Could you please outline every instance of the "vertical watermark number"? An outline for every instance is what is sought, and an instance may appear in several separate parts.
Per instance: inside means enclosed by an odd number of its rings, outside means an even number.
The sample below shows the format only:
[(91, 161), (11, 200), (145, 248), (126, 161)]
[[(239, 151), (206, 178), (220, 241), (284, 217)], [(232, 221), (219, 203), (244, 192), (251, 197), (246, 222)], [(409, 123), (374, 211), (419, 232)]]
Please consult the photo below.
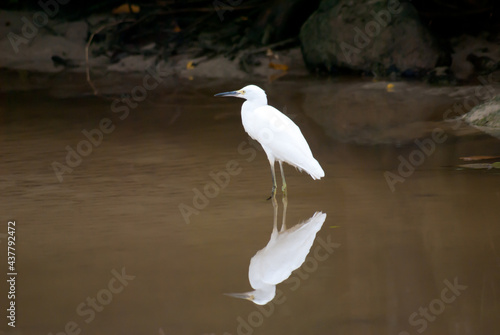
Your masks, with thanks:
[(8, 257), (7, 261), (8, 267), (7, 275), (8, 289), (8, 293), (7, 297), (9, 301), (7, 311), (7, 319), (9, 320), (8, 325), (15, 328), (16, 316), (16, 305), (15, 301), (16, 287), (16, 278), (17, 274), (16, 269), (16, 257), (15, 250), (16, 238), (15, 234), (16, 228), (16, 221), (9, 221), (7, 225), (7, 255)]

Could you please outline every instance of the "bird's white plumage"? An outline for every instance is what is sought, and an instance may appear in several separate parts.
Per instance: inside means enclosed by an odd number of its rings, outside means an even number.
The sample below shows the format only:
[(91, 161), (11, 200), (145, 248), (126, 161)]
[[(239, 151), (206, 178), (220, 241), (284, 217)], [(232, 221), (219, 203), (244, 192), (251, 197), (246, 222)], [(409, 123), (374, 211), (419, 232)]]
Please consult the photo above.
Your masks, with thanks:
[(245, 130), (251, 137), (259, 142), (265, 151), (270, 162), (280, 161), (285, 162), (309, 173), (313, 179), (319, 179), (324, 176), (324, 172), (312, 153), (308, 144), (298, 126), (288, 117), (273, 107), (268, 105), (262, 106), (250, 111), (245, 105), (242, 108), (242, 119)]
[[(322, 168), (318, 162), (314, 157), (307, 142), (298, 126), (287, 116), (275, 108), (267, 104), (267, 97), (264, 90), (254, 85), (248, 85), (240, 90), (216, 94), (216, 96), (231, 96), (246, 99), (242, 106), (241, 112), (242, 122), (245, 130), (250, 136), (261, 144), (267, 156), (271, 166), (274, 185), (272, 195), (276, 185), (275, 181), (274, 164), (276, 161), (280, 162), (285, 162), (293, 166), (310, 174), (313, 179), (321, 179), (325, 174)], [(286, 188), (286, 184), (282, 186)]]
[(298, 126), (287, 116), (275, 108), (267, 104), (267, 97), (264, 91), (255, 85), (248, 85), (239, 91), (244, 92), (243, 97), (247, 99), (243, 104), (241, 113), (243, 126), (245, 130), (250, 136), (261, 144), (266, 153), (271, 164), (277, 161), (285, 162), (309, 173), (313, 179), (319, 179), (324, 176), (324, 171), (314, 157), (308, 144)]
[(316, 234), (321, 228), (326, 218), (326, 214), (321, 212), (316, 212), (313, 216), (306, 221), (286, 230), (278, 231), (275, 222), (271, 237), (267, 245), (256, 253), (251, 259), (248, 274), (250, 283), (254, 291), (238, 294), (230, 294), (233, 296), (240, 298), (248, 299), (257, 304), (262, 305), (267, 303), (275, 297), (277, 285), (290, 277), (291, 273), (303, 264), (313, 244)]
[(251, 261), (249, 269), (249, 280), (252, 287), (256, 289), (264, 285), (276, 285), (287, 279), (293, 271), (302, 265), (314, 241), (316, 234), (321, 228), (326, 218), (326, 214), (321, 212), (316, 212), (310, 219), (289, 229), (279, 232), (275, 229), (266, 247), (258, 251)]

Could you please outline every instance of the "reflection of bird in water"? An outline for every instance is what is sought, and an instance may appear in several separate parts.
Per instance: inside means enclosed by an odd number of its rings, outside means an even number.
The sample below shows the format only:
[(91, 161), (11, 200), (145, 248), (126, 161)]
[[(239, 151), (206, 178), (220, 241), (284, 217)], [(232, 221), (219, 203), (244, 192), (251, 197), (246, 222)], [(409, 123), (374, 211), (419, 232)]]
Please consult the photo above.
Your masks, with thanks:
[(226, 295), (249, 300), (260, 305), (264, 305), (273, 299), (276, 293), (276, 285), (287, 279), (293, 271), (300, 267), (304, 262), (314, 241), (316, 234), (321, 228), (326, 218), (326, 214), (321, 212), (317, 212), (307, 221), (296, 225), (289, 229), (285, 227), (287, 200), (283, 198), (284, 207), (283, 212), (283, 220), (281, 229), (278, 233), (277, 224), (278, 205), (273, 197), (274, 215), (274, 222), (271, 237), (266, 247), (258, 251), (251, 259), (249, 269), (249, 280), (254, 291), (243, 293), (234, 293)]
[(242, 122), (245, 130), (251, 137), (260, 143), (266, 153), (271, 166), (272, 180), (273, 184), (271, 197), (275, 196), (277, 186), (276, 182), (274, 165), (276, 160), (279, 162), (282, 179), (282, 190), (286, 195), (286, 183), (283, 171), (282, 162), (285, 162), (293, 166), (310, 174), (313, 179), (319, 179), (325, 175), (323, 170), (318, 162), (313, 156), (308, 144), (297, 125), (292, 120), (275, 108), (267, 104), (267, 98), (264, 90), (254, 85), (249, 85), (237, 91), (226, 92), (217, 94), (214, 96), (229, 97), (237, 97), (246, 99), (242, 106), (241, 114), (242, 118)]

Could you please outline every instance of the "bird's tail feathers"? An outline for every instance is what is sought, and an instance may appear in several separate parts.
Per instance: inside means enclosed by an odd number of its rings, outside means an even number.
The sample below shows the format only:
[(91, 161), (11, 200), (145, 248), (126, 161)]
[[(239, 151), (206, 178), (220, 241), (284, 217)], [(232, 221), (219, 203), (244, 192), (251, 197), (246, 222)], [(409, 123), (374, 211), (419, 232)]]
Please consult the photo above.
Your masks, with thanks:
[(295, 159), (282, 159), (278, 158), (277, 160), (280, 161), (285, 162), (297, 168), (300, 172), (304, 171), (308, 173), (314, 180), (320, 179), (326, 175), (318, 161), (313, 157), (311, 153), (308, 154), (300, 151), (299, 157)]
[(309, 173), (311, 177), (315, 180), (320, 179), (325, 176), (325, 172), (324, 171), (317, 160), (314, 159), (314, 160), (307, 169), (304, 169), (305, 171)]

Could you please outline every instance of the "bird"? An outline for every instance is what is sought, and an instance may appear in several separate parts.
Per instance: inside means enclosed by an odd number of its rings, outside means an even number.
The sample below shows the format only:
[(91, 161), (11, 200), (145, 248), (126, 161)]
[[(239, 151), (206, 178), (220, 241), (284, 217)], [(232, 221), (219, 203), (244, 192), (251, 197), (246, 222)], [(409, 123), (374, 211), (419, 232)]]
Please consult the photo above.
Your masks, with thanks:
[(325, 174), (320, 164), (314, 157), (309, 146), (300, 129), (290, 118), (272, 106), (268, 105), (267, 96), (264, 90), (255, 85), (248, 85), (239, 90), (226, 92), (215, 94), (215, 97), (235, 97), (247, 100), (242, 104), (241, 113), (242, 123), (245, 130), (251, 138), (259, 142), (264, 150), (271, 166), (272, 185), (271, 196), (269, 199), (275, 196), (277, 187), (275, 171), (275, 162), (278, 161), (282, 178), (282, 191), (286, 195), (287, 186), (284, 175), (282, 163), (285, 162), (295, 167), (301, 171), (306, 171), (314, 180), (321, 179)]
[(317, 233), (322, 227), (326, 218), (326, 213), (321, 212), (317, 212), (310, 218), (306, 221), (287, 229), (285, 224), (286, 210), (286, 204), (284, 208), (283, 221), (280, 231), (277, 228), (277, 208), (275, 198), (273, 198), (274, 210), (274, 221), (272, 233), (268, 244), (251, 258), (249, 268), (248, 276), (251, 287), (255, 290), (244, 293), (226, 293), (225, 295), (237, 298), (245, 299), (259, 305), (265, 305), (275, 297), (276, 293), (276, 285), (289, 278), (292, 272), (300, 267), (304, 262), (313, 244)]

